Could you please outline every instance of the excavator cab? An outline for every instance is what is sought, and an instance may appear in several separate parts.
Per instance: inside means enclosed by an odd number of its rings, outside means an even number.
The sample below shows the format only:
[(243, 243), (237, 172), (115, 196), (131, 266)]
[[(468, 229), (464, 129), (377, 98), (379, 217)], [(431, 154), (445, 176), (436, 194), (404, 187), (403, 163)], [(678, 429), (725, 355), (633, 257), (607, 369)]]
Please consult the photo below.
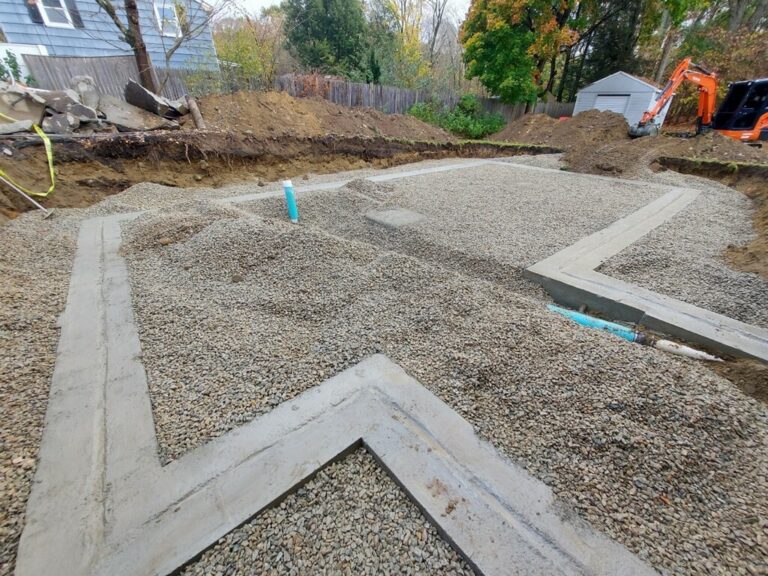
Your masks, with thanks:
[(731, 83), (727, 94), (713, 119), (712, 127), (725, 135), (735, 139), (746, 141), (768, 141), (768, 78)]

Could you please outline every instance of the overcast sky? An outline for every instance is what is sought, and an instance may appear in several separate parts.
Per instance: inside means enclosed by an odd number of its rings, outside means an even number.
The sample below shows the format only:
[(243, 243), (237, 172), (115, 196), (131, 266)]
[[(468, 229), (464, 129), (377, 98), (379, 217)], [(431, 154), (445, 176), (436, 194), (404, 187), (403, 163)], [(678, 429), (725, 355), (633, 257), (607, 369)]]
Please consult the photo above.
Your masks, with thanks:
[[(279, 0), (238, 0), (238, 4), (242, 5), (248, 12), (258, 14), (262, 8), (281, 3)], [(459, 20), (463, 20), (470, 3), (470, 0), (448, 0), (450, 5), (459, 18)]]

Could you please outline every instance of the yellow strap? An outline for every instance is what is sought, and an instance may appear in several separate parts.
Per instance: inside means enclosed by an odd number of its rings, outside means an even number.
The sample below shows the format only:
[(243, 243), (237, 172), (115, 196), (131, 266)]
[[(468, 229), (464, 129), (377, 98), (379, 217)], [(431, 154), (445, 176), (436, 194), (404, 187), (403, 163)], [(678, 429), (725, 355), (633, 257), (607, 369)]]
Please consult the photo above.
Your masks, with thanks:
[[(6, 179), (25, 193), (29, 195), (41, 197), (46, 197), (55, 189), (55, 180), (52, 149), (50, 141), (48, 137), (37, 124), (33, 124), (32, 129), (39, 135), (43, 141), (48, 163), (51, 184), (46, 192), (37, 192), (26, 189), (13, 179), (4, 171), (0, 167), (0, 176)], [(4, 114), (0, 113), (0, 117), (11, 122), (15, 122), (16, 120)]]

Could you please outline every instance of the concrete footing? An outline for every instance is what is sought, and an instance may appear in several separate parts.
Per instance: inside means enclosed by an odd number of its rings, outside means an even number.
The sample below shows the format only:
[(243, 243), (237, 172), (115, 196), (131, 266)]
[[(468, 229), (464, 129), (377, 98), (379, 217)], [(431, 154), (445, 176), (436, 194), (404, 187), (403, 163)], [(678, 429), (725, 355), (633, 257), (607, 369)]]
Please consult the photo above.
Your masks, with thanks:
[(623, 281), (615, 279), (594, 271), (603, 263), (673, 217), (697, 198), (700, 193), (696, 190), (676, 188), (642, 208), (604, 229), (537, 263), (526, 270), (526, 276), (542, 285), (557, 302), (576, 308), (585, 305), (590, 309), (602, 312), (612, 319), (625, 320), (717, 350), (738, 356), (746, 356), (768, 361), (768, 331)]
[(121, 215), (85, 221), (82, 225), (53, 379), (40, 457), (17, 558), (16, 575), (167, 575), (220, 538), (294, 489), (323, 466), (359, 444), (365, 445), (472, 566), (484, 574), (654, 574), (648, 566), (556, 503), (549, 489), (477, 437), (465, 420), (383, 355), (374, 356), (260, 417), (192, 451), (166, 466), (160, 465), (125, 262), (119, 255), (120, 223), (136, 215)]
[[(61, 334), (40, 453), (17, 559), (16, 575), (161, 575), (171, 573), (228, 532), (289, 493), (327, 463), (364, 444), (473, 567), (483, 574), (654, 574), (652, 570), (623, 547), (600, 534), (556, 502), (548, 488), (478, 438), (465, 420), (383, 355), (374, 356), (262, 416), (190, 452), (166, 466), (160, 466), (146, 379), (131, 299), (127, 267), (119, 253), (121, 222), (134, 218), (137, 213), (92, 219), (82, 223), (66, 309), (61, 318)], [(557, 300), (573, 306), (583, 304), (616, 318), (630, 320), (724, 350), (768, 360), (768, 332), (594, 272), (600, 264), (693, 202), (698, 192), (677, 188), (635, 213), (527, 269), (528, 276), (544, 285)], [(477, 166), (494, 161), (481, 160), (378, 175), (369, 180), (380, 181)], [(234, 203), (281, 195), (279, 190), (222, 200)], [(347, 181), (322, 184), (310, 190), (331, 190)], [(500, 161), (512, 169), (544, 170)]]

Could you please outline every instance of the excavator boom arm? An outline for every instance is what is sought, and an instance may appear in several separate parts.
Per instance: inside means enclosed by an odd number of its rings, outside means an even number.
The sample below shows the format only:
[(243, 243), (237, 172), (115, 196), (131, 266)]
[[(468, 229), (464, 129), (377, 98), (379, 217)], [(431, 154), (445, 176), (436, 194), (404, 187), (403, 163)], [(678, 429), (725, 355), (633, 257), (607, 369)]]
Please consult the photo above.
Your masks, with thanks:
[(699, 86), (699, 93), (698, 116), (702, 125), (711, 124), (715, 109), (715, 105), (717, 82), (716, 75), (691, 62), (691, 58), (685, 58), (677, 66), (652, 108), (644, 113), (639, 125), (643, 126), (654, 119), (667, 104), (683, 81), (689, 81)]

